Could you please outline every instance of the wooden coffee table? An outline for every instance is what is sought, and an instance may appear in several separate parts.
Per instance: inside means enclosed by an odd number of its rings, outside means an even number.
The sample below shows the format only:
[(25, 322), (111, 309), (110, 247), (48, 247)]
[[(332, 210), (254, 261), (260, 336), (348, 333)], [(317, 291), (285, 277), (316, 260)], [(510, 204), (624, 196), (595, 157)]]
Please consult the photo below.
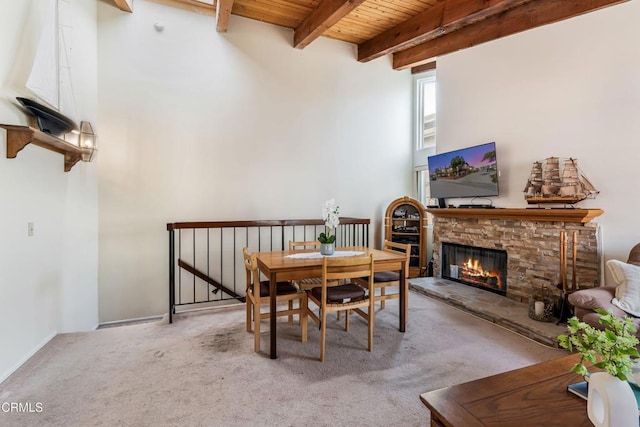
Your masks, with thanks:
[(581, 381), (581, 376), (568, 372), (578, 359), (577, 355), (571, 355), (535, 365), (422, 394), (420, 398), (431, 412), (431, 426), (463, 427), (486, 426), (573, 426), (592, 426), (587, 416), (586, 401), (566, 391), (566, 385)]

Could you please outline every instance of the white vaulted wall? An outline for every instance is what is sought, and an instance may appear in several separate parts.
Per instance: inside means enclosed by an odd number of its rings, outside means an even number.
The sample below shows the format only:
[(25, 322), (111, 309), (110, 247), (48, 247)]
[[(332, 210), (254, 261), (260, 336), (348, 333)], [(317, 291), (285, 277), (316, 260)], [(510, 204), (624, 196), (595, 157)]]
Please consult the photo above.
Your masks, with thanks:
[(500, 207), (526, 207), (523, 192), (533, 161), (552, 156), (577, 158), (581, 169), (601, 192), (597, 199), (581, 202), (579, 208), (602, 208), (606, 213), (595, 220), (601, 225), (603, 259), (615, 258), (625, 260), (629, 251), (640, 239), (637, 213), (640, 209), (640, 198), (636, 169), (640, 162), (640, 24), (640, 1), (632, 1), (502, 39), (438, 58), (438, 153), (496, 140), (500, 175), (501, 196), (493, 202)]
[[(4, 130), (0, 130), (0, 219), (3, 228), (0, 243), (0, 298), (2, 305), (0, 322), (0, 382), (57, 333), (92, 329), (98, 325), (97, 243), (98, 235), (98, 212), (97, 167), (95, 163), (79, 163), (65, 174), (63, 155), (31, 145), (27, 146), (13, 159), (6, 159), (6, 136)], [(34, 56), (46, 4), (41, 0), (0, 0), (0, 123), (22, 125), (27, 124), (27, 116), (17, 105), (14, 97), (26, 95), (24, 87)], [(91, 121), (99, 132), (97, 117), (97, 49), (96, 2), (92, 0), (69, 1), (72, 30), (71, 74), (79, 119)], [(30, 221), (34, 223), (34, 235), (29, 238), (27, 225)]]
[[(344, 216), (371, 218), (373, 238), (380, 240), (385, 206), (395, 198), (412, 193), (411, 150), (411, 78), (409, 72), (392, 71), (388, 57), (362, 65), (355, 60), (355, 46), (322, 37), (303, 50), (291, 48), (292, 30), (232, 16), (227, 34), (216, 33), (214, 18), (142, 0), (137, 0), (133, 14), (123, 13), (106, 4), (99, 4), (99, 86), (101, 127), (100, 176), (100, 320), (107, 321), (167, 313), (168, 263), (168, 221), (319, 218), (324, 201), (334, 196)], [(160, 33), (153, 28), (156, 21), (165, 27)]]

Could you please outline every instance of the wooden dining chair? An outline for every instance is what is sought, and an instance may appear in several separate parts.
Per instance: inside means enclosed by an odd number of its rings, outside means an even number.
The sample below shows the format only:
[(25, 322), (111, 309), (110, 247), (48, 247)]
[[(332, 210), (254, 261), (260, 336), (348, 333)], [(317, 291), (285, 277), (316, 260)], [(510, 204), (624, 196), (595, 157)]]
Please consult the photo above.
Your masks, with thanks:
[[(320, 243), (318, 240), (308, 241), (295, 241), (289, 240), (289, 251), (295, 251), (315, 248), (319, 249)], [(315, 287), (320, 286), (321, 282), (321, 277), (315, 278), (309, 278), (294, 280), (293, 282), (295, 286), (302, 290), (309, 290)], [(329, 283), (329, 286), (333, 286), (338, 284), (337, 280)]]
[[(260, 351), (260, 324), (261, 320), (269, 318), (270, 311), (263, 312), (260, 308), (264, 305), (269, 306), (270, 294), (269, 281), (260, 281), (260, 272), (257, 265), (256, 255), (249, 252), (246, 246), (243, 250), (244, 261), (246, 273), (246, 323), (247, 333), (253, 330), (254, 336), (254, 349), (256, 352)], [(283, 310), (277, 310), (276, 317), (288, 316), (290, 325), (293, 322), (293, 315), (298, 314), (301, 328), (301, 338), (302, 342), (307, 342), (307, 293), (298, 289), (290, 282), (278, 282), (276, 285), (276, 303), (287, 302), (287, 309)], [(298, 300), (298, 308), (294, 307), (294, 300)]]
[[(293, 284), (299, 289), (304, 290), (309, 290), (313, 288), (321, 285), (321, 277), (315, 277), (313, 278), (308, 278), (293, 280)], [(294, 251), (307, 249), (312, 248), (318, 248), (319, 250), (320, 243), (318, 240), (310, 241), (293, 241), (289, 240), (289, 251)], [(339, 284), (338, 280), (333, 280), (328, 282), (328, 286), (335, 286)], [(341, 318), (341, 314), (339, 310), (337, 313), (337, 319), (340, 320)]]
[[(327, 315), (330, 312), (346, 311), (345, 320), (345, 330), (349, 332), (349, 318), (352, 310), (364, 318), (368, 325), (368, 350), (372, 352), (373, 346), (374, 310), (374, 300), (369, 297), (373, 295), (373, 255), (364, 256), (344, 257), (323, 257), (321, 286), (311, 289), (308, 294), (309, 299), (320, 309), (317, 316), (308, 305), (307, 312), (310, 318), (320, 326), (320, 361), (324, 362), (325, 358)], [(368, 286), (366, 290), (361, 286), (351, 281), (357, 278), (368, 281)], [(349, 280), (349, 282), (335, 286), (328, 286), (328, 282), (333, 281)], [(367, 306), (367, 311), (362, 310)]]
[[(386, 288), (389, 287), (400, 286), (400, 277), (398, 272), (392, 271), (375, 272), (373, 277), (374, 285), (374, 289), (380, 291), (374, 296), (375, 301), (380, 301), (380, 309), (385, 309), (385, 301), (389, 299), (398, 299), (400, 295), (399, 291), (394, 293), (388, 294)], [(408, 276), (410, 255), (411, 253), (411, 244), (403, 244), (385, 240), (383, 246), (384, 251), (401, 253), (406, 256), (405, 267), (405, 287), (407, 282)], [(359, 281), (355, 281), (365, 287), (366, 287), (366, 281)]]

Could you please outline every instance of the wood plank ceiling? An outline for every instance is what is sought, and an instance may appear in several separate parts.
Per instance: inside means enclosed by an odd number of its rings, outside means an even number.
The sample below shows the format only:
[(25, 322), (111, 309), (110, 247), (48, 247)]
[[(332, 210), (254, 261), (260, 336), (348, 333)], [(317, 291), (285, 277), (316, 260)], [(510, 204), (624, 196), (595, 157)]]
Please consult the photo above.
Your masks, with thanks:
[[(357, 44), (357, 61), (366, 62), (390, 53), (393, 57), (393, 68), (399, 70), (411, 68), (414, 73), (435, 67), (436, 57), (533, 28), (570, 18), (630, 0), (151, 0), (213, 16), (212, 23), (220, 33), (227, 31), (231, 14), (293, 29), (292, 47), (302, 49), (321, 36)], [(122, 10), (135, 13), (134, 0), (112, 0)]]

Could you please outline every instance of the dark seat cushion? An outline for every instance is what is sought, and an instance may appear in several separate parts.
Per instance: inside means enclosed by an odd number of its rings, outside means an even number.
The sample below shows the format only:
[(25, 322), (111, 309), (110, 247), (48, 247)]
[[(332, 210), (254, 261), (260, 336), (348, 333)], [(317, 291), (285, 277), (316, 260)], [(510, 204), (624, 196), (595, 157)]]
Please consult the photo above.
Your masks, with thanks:
[[(276, 295), (284, 295), (296, 293), (299, 291), (294, 285), (289, 282), (276, 282)], [(269, 281), (261, 281), (260, 284), (260, 296), (263, 297), (269, 296)]]
[[(362, 300), (365, 296), (365, 292), (363, 288), (353, 283), (347, 283), (339, 286), (327, 287), (327, 302), (331, 303), (342, 302), (347, 299), (354, 301)], [(311, 291), (313, 296), (320, 300), (322, 296), (322, 287), (314, 287)]]
[(399, 281), (400, 279), (399, 273), (391, 271), (384, 271), (382, 272), (378, 272), (374, 273), (374, 282), (388, 282)]

